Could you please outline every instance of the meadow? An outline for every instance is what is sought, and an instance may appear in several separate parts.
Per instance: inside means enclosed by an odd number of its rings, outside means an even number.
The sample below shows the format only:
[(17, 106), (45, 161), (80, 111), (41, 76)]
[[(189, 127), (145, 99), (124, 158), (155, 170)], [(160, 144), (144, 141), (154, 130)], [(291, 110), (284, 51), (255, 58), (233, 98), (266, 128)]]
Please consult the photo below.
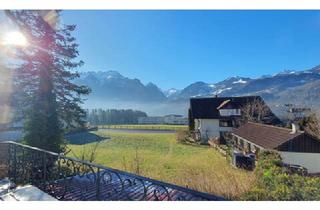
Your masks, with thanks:
[(69, 144), (68, 147), (73, 151), (68, 154), (75, 157), (89, 157), (91, 152), (95, 147), (97, 148), (93, 162), (113, 168), (131, 172), (136, 174), (195, 189), (201, 191), (223, 196), (230, 199), (239, 199), (244, 192), (247, 192), (253, 183), (254, 179), (253, 173), (233, 168), (223, 155), (212, 148), (206, 146), (182, 144), (177, 142), (174, 134), (154, 134), (124, 133), (108, 132), (99, 130), (93, 133), (103, 137), (107, 137), (110, 139), (95, 143), (91, 143), (80, 145)]
[(118, 129), (137, 129), (154, 130), (185, 130), (189, 127), (186, 125), (176, 125), (158, 124), (124, 124), (122, 125), (99, 125), (98, 128)]

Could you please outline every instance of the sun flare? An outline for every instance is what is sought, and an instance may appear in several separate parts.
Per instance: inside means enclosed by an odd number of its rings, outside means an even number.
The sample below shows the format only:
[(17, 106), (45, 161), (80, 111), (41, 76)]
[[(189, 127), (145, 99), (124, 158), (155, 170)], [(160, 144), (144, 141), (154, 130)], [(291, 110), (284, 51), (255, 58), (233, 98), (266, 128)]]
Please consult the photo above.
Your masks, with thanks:
[(25, 46), (28, 44), (26, 37), (20, 32), (16, 31), (12, 31), (14, 32), (10, 32), (5, 35), (3, 39), (3, 43), (6, 45), (10, 45)]

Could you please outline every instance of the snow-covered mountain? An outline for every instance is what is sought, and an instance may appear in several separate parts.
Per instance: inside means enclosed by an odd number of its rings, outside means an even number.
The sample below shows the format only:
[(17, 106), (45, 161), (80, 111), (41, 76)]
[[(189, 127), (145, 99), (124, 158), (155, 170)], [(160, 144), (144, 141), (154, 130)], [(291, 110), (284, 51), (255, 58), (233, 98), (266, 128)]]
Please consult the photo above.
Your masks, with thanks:
[(227, 92), (233, 91), (243, 87), (244, 86), (249, 82), (252, 80), (250, 78), (238, 77), (232, 77), (217, 83), (213, 84), (212, 83), (196, 82), (188, 86), (182, 90), (181, 90), (180, 94), (175, 96), (175, 98), (188, 98), (195, 97), (212, 96), (225, 94)]
[(121, 101), (142, 102), (149, 101), (153, 102), (166, 100), (166, 96), (164, 94), (156, 85), (152, 83), (148, 83), (147, 85), (142, 84), (139, 79), (132, 79), (125, 77), (116, 71), (95, 72), (89, 71), (91, 72), (85, 72), (80, 74), (80, 78), (76, 79), (76, 83), (89, 86), (92, 90), (91, 94), (87, 98), (92, 99), (110, 101)]
[(168, 90), (162, 91), (153, 83), (143, 84), (137, 79), (131, 79), (126, 77), (115, 71), (97, 72), (86, 72), (81, 74), (81, 77), (76, 80), (76, 83), (86, 85), (92, 89), (92, 93), (88, 97), (86, 104), (90, 107), (113, 108), (132, 108), (141, 109), (146, 111), (151, 110), (150, 113), (158, 114), (173, 113), (186, 114), (186, 110), (188, 106), (189, 99), (193, 97), (230, 96), (253, 95), (260, 95), (270, 104), (278, 105), (288, 103), (301, 104), (311, 106), (315, 105), (320, 107), (320, 66), (315, 67), (304, 71), (286, 70), (273, 75), (266, 75), (255, 79), (251, 78), (237, 76), (228, 78), (220, 82), (214, 83), (197, 82), (193, 83), (181, 90), (173, 88)]
[(171, 98), (175, 97), (180, 94), (181, 91), (180, 90), (173, 88), (171, 88), (162, 92), (164, 93), (166, 97), (173, 97)]
[[(310, 99), (307, 97), (310, 95), (310, 91), (315, 91), (309, 89), (311, 83), (317, 84), (320, 80), (320, 66), (316, 67), (308, 70), (302, 71), (295, 71), (291, 70), (287, 71), (283, 71), (274, 75), (270, 76), (263, 76), (255, 79), (240, 77), (232, 77), (220, 82), (213, 84), (206, 83), (202, 82), (197, 82), (190, 85), (181, 91), (182, 94), (177, 97), (184, 98), (210, 96), (218, 95), (219, 96), (229, 96), (252, 95), (260, 95), (267, 100), (281, 101), (287, 91), (293, 92), (299, 89), (299, 95), (292, 95), (293, 98), (302, 98), (307, 99), (307, 103)], [(313, 103), (317, 100), (312, 99)], [(300, 101), (295, 99), (292, 101)], [(319, 100), (318, 99), (320, 105), (320, 98)]]

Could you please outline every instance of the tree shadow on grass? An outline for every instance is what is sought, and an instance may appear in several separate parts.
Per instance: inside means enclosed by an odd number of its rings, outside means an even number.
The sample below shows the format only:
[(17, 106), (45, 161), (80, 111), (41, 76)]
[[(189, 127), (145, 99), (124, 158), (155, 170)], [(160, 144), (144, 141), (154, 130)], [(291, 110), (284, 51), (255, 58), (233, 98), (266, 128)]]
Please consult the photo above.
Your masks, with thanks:
[(65, 137), (68, 143), (70, 144), (81, 145), (90, 143), (97, 142), (105, 140), (110, 139), (109, 137), (103, 137), (93, 133), (87, 132), (77, 132), (79, 133), (66, 134)]

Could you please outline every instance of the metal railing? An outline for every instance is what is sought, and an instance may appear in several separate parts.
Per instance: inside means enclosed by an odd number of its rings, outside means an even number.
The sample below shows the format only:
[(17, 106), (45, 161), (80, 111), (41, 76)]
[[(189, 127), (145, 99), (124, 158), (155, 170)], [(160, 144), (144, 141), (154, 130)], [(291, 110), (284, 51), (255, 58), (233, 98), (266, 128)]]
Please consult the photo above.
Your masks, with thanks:
[(2, 142), (0, 145), (0, 170), (5, 171), (8, 178), (17, 185), (28, 184), (36, 185), (35, 186), (59, 200), (224, 200), (222, 197), (216, 196), (175, 185), (140, 176), (122, 171), (80, 160), (37, 148), (13, 142)]

